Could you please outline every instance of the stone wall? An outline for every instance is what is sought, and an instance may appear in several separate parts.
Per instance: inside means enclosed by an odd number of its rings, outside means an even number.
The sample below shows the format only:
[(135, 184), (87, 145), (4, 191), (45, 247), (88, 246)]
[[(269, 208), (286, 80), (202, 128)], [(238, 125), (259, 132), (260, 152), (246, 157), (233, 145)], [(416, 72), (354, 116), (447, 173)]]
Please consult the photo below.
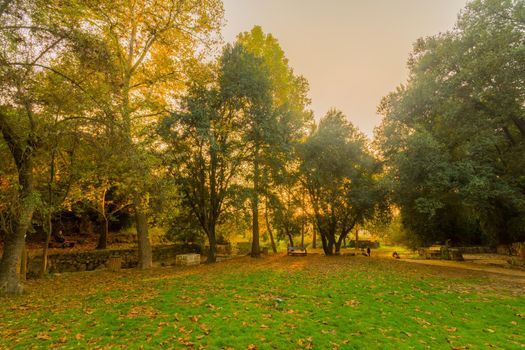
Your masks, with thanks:
[[(138, 249), (101, 250), (55, 254), (48, 255), (49, 273), (71, 272), (88, 271), (105, 268), (107, 262), (110, 257), (118, 257), (122, 258), (122, 268), (132, 268), (137, 266), (138, 262)], [(156, 246), (152, 247), (153, 264), (157, 266), (162, 266), (175, 265), (175, 255), (189, 253), (197, 253), (201, 251), (201, 247), (197, 245), (170, 245), (168, 246)], [(40, 270), (42, 262), (42, 256), (34, 256), (28, 258), (28, 277), (31, 278), (36, 276)]]
[(496, 253), (496, 248), (488, 246), (469, 246), (467, 247), (453, 247), (453, 248), (458, 250), (461, 254), (489, 254)]
[(525, 242), (516, 242), (509, 245), (499, 245), (497, 248), (497, 253), (500, 254), (508, 255), (513, 256), (520, 256), (521, 254), (521, 249), (525, 247)]

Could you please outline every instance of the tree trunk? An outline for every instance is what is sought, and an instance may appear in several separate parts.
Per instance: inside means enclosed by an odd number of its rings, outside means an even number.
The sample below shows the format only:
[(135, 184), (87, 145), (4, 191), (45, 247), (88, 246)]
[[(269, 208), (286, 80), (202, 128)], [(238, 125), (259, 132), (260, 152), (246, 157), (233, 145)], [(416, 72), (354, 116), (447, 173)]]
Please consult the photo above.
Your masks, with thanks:
[(294, 244), (292, 235), (289, 233), (287, 233), (288, 239), (289, 237), (290, 246), (293, 247), (294, 247)]
[(31, 197), (32, 191), (32, 163), (30, 158), (26, 158), (19, 163), (20, 207), (18, 220), (14, 234), (8, 234), (5, 240), (4, 251), (0, 264), (0, 294), (19, 294), (23, 292), (23, 288), (20, 282), (18, 267), (18, 263), (25, 244), (25, 237), (31, 223), (35, 205), (35, 200)]
[(325, 251), (326, 255), (334, 255), (334, 240), (330, 237), (328, 237), (327, 240), (327, 250)]
[(335, 255), (340, 255), (341, 243), (341, 241), (337, 241), (336, 243), (335, 241)]
[(259, 214), (258, 210), (259, 194), (259, 161), (258, 157), (259, 151), (259, 146), (257, 145), (256, 147), (254, 163), (254, 177), (253, 182), (252, 205), (252, 244), (251, 257), (260, 257), (259, 227)]
[(104, 226), (104, 227), (99, 237), (98, 244), (96, 248), (98, 250), (108, 249), (107, 248), (107, 243), (109, 231), (109, 221), (107, 217), (103, 217), (102, 219)]
[(340, 251), (342, 243), (345, 242), (345, 247), (346, 245), (346, 239), (348, 234), (348, 230), (345, 234), (345, 232), (341, 233), (341, 234), (336, 242), (335, 247), (335, 254), (338, 255), (340, 254)]
[(152, 251), (149, 236), (148, 229), (147, 216), (146, 212), (140, 202), (140, 199), (136, 196), (134, 205), (135, 217), (136, 228), (138, 241), (138, 246), (139, 260), (138, 265), (139, 269), (148, 269), (152, 267)]
[(39, 278), (41, 278), (47, 273), (48, 261), (48, 253), (50, 241), (51, 239), (53, 226), (52, 225), (52, 214), (50, 209), (47, 216), (46, 235), (46, 239), (43, 247), (42, 260), (41, 270), (39, 272)]
[(359, 251), (359, 229), (360, 228), (356, 227), (355, 236), (355, 244), (356, 256)]
[(314, 223), (312, 226), (313, 230), (312, 247), (314, 249), (316, 249), (317, 241), (316, 243), (317, 239), (317, 231), (316, 226)]
[(25, 281), (27, 277), (27, 267), (28, 261), (27, 250), (24, 241), (24, 245), (22, 251), (20, 262), (20, 277), (21, 281)]
[(322, 247), (325, 254), (326, 255), (331, 255), (331, 250), (330, 252), (328, 241), (324, 234), (321, 232), (319, 232), (321, 237)]
[(215, 228), (213, 225), (209, 225), (212, 227), (209, 227), (207, 235), (208, 235), (209, 245), (210, 248), (208, 253), (207, 262), (210, 263), (214, 263), (216, 262), (217, 252), (217, 244), (216, 239)]
[(304, 221), (301, 225), (301, 246), (304, 247), (304, 236), (305, 232), (304, 225), (305, 227), (304, 223)]
[(265, 217), (267, 229), (270, 239), (273, 252), (273, 253), (277, 253), (276, 245), (275, 243), (273, 234), (269, 220), (268, 209), (268, 204), (266, 200)]

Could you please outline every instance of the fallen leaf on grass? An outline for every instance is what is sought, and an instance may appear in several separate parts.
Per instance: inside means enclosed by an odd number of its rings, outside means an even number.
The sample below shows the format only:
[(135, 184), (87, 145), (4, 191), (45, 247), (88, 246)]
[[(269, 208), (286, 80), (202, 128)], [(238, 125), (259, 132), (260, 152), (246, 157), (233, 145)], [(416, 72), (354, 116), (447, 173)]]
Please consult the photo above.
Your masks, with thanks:
[(455, 327), (454, 327), (447, 328), (447, 331), (450, 332), (456, 332), (457, 330), (457, 328)]
[(206, 335), (207, 335), (211, 332), (210, 331), (209, 327), (205, 324), (200, 324), (199, 327), (204, 333)]
[(255, 344), (249, 344), (247, 347), (248, 350), (256, 350), (257, 348)]
[(357, 300), (352, 299), (350, 300), (345, 301), (344, 305), (346, 306), (355, 307), (356, 307), (361, 303)]
[(200, 315), (193, 315), (195, 316), (190, 316), (189, 318), (192, 322), (197, 323), (202, 316)]
[(221, 309), (212, 304), (206, 304), (206, 307), (212, 310), (216, 310)]
[(188, 339), (182, 338), (178, 338), (178, 342), (183, 345), (189, 347), (193, 347), (194, 344), (190, 341)]
[(40, 340), (51, 340), (52, 338), (46, 333), (40, 333), (38, 334), (37, 334), (36, 338)]

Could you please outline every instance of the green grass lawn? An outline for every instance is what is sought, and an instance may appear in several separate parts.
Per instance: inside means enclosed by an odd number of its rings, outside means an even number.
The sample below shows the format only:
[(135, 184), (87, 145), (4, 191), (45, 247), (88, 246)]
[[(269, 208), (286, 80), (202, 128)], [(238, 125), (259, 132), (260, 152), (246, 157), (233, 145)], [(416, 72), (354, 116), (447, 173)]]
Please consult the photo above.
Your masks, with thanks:
[(525, 349), (525, 297), (522, 285), (514, 285), (473, 272), (415, 265), (389, 259), (358, 257), (337, 257), (309, 256), (305, 258), (280, 256), (260, 259), (243, 258), (217, 264), (183, 268), (166, 268), (145, 272), (126, 270), (116, 273), (101, 271), (51, 276), (42, 281), (29, 281), (29, 295), (0, 300), (0, 348), (13, 349), (42, 348), (133, 348), (284, 349), (485, 349), (490, 348)]

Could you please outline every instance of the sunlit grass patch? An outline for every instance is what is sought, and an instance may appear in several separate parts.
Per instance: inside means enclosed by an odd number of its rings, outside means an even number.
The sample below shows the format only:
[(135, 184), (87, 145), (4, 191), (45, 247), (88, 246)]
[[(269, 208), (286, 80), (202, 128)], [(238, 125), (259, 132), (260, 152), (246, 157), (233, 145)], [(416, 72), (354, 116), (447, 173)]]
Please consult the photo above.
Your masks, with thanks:
[[(109, 273), (85, 274), (84, 283), (91, 286), (95, 284), (101, 286), (86, 293), (52, 293), (48, 284), (77, 282), (76, 276), (61, 276), (31, 285), (36, 299), (30, 295), (8, 300), (0, 308), (0, 348), (84, 348), (103, 347), (128, 348), (291, 349), (324, 349), (474, 348), (522, 349), (525, 345), (525, 335), (522, 329), (525, 322), (525, 297), (485, 279), (447, 274), (445, 269), (414, 266), (398, 261), (360, 257), (316, 257), (307, 258), (275, 257), (257, 260), (245, 259), (209, 266), (181, 269), (160, 269), (149, 272), (130, 271), (114, 274)], [(38, 294), (35, 287), (48, 291)]]

